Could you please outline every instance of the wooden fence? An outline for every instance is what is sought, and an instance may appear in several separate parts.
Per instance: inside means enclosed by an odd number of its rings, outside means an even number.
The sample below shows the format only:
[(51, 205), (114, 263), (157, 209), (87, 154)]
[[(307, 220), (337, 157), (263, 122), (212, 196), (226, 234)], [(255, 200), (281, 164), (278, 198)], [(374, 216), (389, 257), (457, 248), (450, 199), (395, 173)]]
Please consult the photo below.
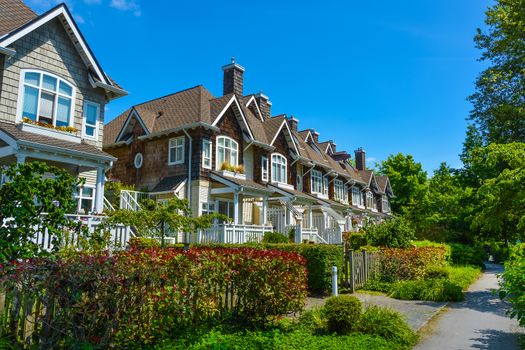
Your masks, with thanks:
[(368, 252), (365, 250), (359, 251), (355, 251), (351, 249), (345, 249), (344, 254), (343, 268), (340, 277), (340, 284), (344, 287), (349, 288), (351, 293), (355, 292), (355, 290), (363, 287), (369, 279), (373, 277), (378, 272), (381, 252)]

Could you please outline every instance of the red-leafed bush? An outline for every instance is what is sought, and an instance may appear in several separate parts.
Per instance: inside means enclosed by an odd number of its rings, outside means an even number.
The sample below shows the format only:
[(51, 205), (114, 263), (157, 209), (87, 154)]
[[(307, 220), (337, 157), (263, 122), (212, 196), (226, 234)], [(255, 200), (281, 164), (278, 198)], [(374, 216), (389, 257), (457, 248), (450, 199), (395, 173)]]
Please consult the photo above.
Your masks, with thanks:
[(445, 247), (419, 247), (421, 248), (391, 249), (383, 249), (381, 256), (379, 272), (381, 280), (389, 282), (400, 280), (415, 280), (423, 278), (428, 269), (437, 267), (444, 266), (446, 261), (445, 256)]
[[(15, 308), (14, 315), (21, 299), (34, 301), (39, 325), (32, 336), (45, 348), (67, 348), (84, 344), (100, 347), (124, 347), (132, 345), (153, 343), (157, 339), (172, 336), (177, 329), (182, 329), (207, 322), (217, 322), (233, 318), (239, 322), (264, 323), (271, 316), (300, 310), (303, 306), (306, 290), (306, 260), (298, 254), (289, 252), (243, 248), (227, 249), (193, 248), (187, 251), (179, 248), (154, 248), (134, 249), (112, 255), (105, 253), (94, 255), (78, 254), (63, 260), (37, 259), (2, 267), (2, 285)], [(13, 323), (11, 331), (15, 333), (17, 326)]]

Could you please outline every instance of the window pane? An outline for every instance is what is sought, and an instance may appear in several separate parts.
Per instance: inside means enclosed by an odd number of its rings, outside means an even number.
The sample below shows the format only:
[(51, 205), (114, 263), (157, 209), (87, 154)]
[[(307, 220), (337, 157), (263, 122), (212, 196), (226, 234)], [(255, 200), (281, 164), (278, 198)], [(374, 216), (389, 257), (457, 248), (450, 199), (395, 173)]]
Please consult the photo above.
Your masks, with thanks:
[(42, 87), (45, 89), (53, 91), (56, 91), (57, 85), (57, 79), (55, 78), (44, 74), (43, 77)]
[(87, 104), (86, 111), (86, 124), (93, 125), (93, 126), (96, 125), (97, 117), (97, 106), (93, 104)]
[(86, 126), (85, 134), (88, 136), (95, 136), (95, 129), (94, 127)]
[(230, 164), (235, 166), (239, 165), (237, 163), (237, 151), (232, 151), (231, 153), (231, 157)]
[(26, 74), (25, 72), (25, 77), (24, 79), (25, 83), (31, 84), (32, 85), (39, 86), (40, 78), (40, 73), (28, 72)]
[(182, 150), (183, 152), (182, 147), (177, 147), (176, 150), (176, 157), (175, 161), (180, 162), (178, 161), (182, 161), (183, 155)]
[(219, 166), (224, 162), (225, 158), (225, 151), (223, 147), (219, 147), (218, 150), (217, 162), (217, 166)]
[[(25, 86), (24, 90), (24, 94), (23, 109), (22, 117), (26, 117), (36, 122), (37, 107), (38, 101), (38, 89), (26, 86)], [(27, 75), (29, 73), (26, 73), (26, 77)]]
[(92, 199), (82, 199), (81, 202), (81, 212), (88, 213), (92, 211), (92, 207), (93, 201)]
[(69, 124), (71, 101), (71, 100), (67, 98), (59, 97), (58, 102), (56, 120), (56, 126), (68, 126)]
[[(45, 122), (52, 123), (53, 112), (54, 106), (54, 95), (48, 93), (42, 92), (41, 95), (40, 104), (40, 108), (39, 112), (40, 120)], [(42, 120), (43, 117), (46, 120)]]
[(93, 188), (85, 187), (82, 189), (82, 193), (83, 197), (92, 197), (93, 195)]
[(60, 81), (59, 88), (59, 93), (69, 96), (72, 96), (72, 88), (71, 86), (67, 84), (62, 81)]

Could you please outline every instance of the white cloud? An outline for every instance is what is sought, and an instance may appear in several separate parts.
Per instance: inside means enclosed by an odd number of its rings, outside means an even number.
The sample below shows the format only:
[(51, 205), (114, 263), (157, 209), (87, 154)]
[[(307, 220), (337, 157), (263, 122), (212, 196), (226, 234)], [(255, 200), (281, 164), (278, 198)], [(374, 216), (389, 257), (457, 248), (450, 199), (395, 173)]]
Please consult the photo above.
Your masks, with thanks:
[(369, 157), (366, 159), (366, 163), (372, 164), (377, 162), (377, 158), (373, 157)]
[(111, 0), (110, 6), (119, 10), (126, 11), (131, 11), (136, 16), (141, 16), (141, 10), (139, 4), (134, 0)]

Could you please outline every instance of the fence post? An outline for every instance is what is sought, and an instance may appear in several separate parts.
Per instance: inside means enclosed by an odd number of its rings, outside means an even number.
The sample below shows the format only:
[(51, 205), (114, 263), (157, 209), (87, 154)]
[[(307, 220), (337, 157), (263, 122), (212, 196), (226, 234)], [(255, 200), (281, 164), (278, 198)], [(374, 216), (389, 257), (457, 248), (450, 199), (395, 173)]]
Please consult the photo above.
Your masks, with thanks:
[(355, 292), (355, 269), (354, 258), (353, 249), (349, 249), (349, 253), (350, 281), (350, 292), (353, 293)]
[(366, 249), (363, 249), (362, 252), (363, 257), (363, 261), (364, 279), (363, 283), (366, 283), (368, 279), (369, 271), (368, 261), (367, 257), (367, 253)]
[(334, 296), (338, 296), (338, 279), (337, 266), (332, 266), (332, 295)]

